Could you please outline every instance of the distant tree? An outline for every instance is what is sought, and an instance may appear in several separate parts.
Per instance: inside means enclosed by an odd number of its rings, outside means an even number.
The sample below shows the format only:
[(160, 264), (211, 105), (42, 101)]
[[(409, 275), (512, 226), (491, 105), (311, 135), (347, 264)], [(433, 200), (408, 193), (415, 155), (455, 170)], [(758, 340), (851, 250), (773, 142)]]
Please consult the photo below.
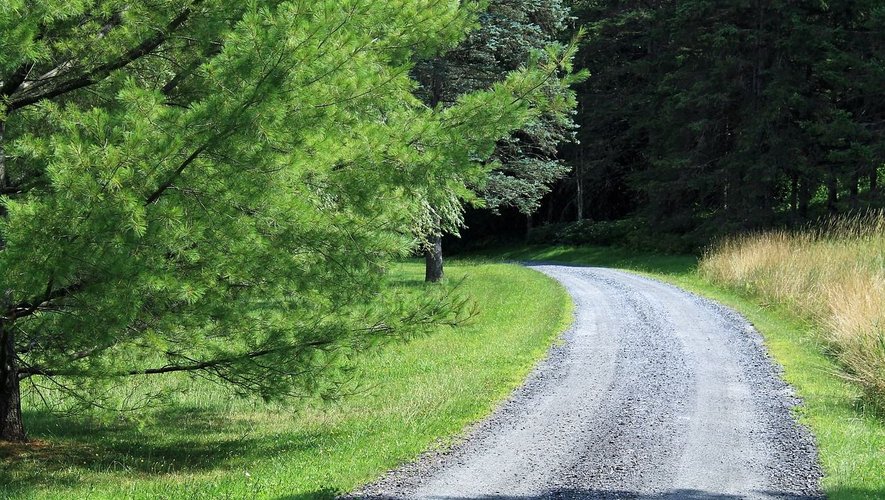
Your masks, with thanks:
[(692, 241), (699, 244), (724, 231), (737, 231), (809, 219), (811, 205), (831, 211), (881, 206), (878, 177), (885, 158), (885, 124), (883, 55), (885, 51), (885, 12), (877, 0), (817, 2), (761, 1), (746, 2), (574, 0), (572, 9), (588, 35), (575, 63), (591, 69), (594, 75), (577, 88), (580, 98), (578, 118), (580, 144), (570, 156), (584, 176), (582, 204), (589, 208), (591, 218), (610, 219), (634, 213), (647, 220), (652, 233), (694, 234)]
[(541, 114), (551, 67), (528, 66), (483, 91), (466, 94), (444, 110), (433, 111), (413, 97), (412, 62), (454, 45), (468, 29), (477, 8), (474, 2), (335, 0), (230, 2), (226, 0), (129, 1), (119, 0), (10, 0), (0, 7), (0, 394), (0, 440), (24, 440), (20, 390), (49, 385), (88, 402), (100, 394), (95, 390), (122, 378), (181, 372), (213, 378), (240, 393), (271, 399), (335, 391), (333, 373), (356, 350), (452, 319), (457, 310), (432, 297), (416, 302), (393, 296), (382, 286), (385, 263), (414, 247), (411, 229), (429, 205), (455, 192), (467, 194), (466, 180), (481, 182), (496, 141)]
[[(486, 11), (479, 16), (479, 27), (455, 48), (443, 56), (422, 61), (416, 66), (415, 75), (420, 83), (419, 96), (432, 107), (442, 109), (453, 104), (462, 94), (487, 88), (518, 68), (561, 57), (563, 47), (557, 43), (565, 31), (570, 18), (568, 9), (561, 0), (491, 0)], [(559, 145), (573, 139), (575, 125), (573, 121), (574, 95), (568, 86), (582, 76), (564, 73), (552, 76), (541, 89), (549, 99), (558, 103), (499, 142), (489, 162), (489, 174), (473, 185), (478, 196), (465, 199), (497, 212), (502, 207), (512, 207), (529, 217), (537, 210), (541, 199), (550, 189), (550, 185), (568, 173), (569, 168), (557, 158)], [(426, 281), (439, 281), (443, 273), (442, 236), (444, 232), (457, 233), (462, 222), (463, 199), (443, 207), (429, 206), (431, 218), (425, 230)]]

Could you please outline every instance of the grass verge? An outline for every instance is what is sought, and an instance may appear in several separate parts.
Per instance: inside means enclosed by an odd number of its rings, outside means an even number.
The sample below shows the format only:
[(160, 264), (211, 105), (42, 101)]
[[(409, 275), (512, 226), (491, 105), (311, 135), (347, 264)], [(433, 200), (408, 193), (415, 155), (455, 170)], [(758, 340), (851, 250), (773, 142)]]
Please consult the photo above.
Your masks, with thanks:
[(861, 216), (832, 219), (823, 229), (796, 231), (772, 231), (729, 238), (717, 245), (700, 263), (700, 273), (711, 280), (786, 306), (808, 318), (821, 328), (820, 338), (825, 339), (836, 357), (858, 382), (867, 388), (871, 396), (885, 408), (885, 212)]
[[(456, 263), (446, 268), (451, 283), (463, 279), (462, 291), (475, 299), (481, 310), (472, 324), (462, 329), (445, 329), (405, 344), (390, 345), (360, 361), (368, 390), (333, 404), (309, 403), (297, 409), (233, 399), (217, 386), (201, 381), (188, 382), (188, 390), (177, 392), (168, 404), (142, 415), (139, 421), (94, 422), (84, 418), (49, 415), (36, 408), (28, 408), (25, 415), (36, 443), (23, 447), (0, 446), (0, 498), (328, 498), (376, 478), (385, 470), (409, 460), (428, 448), (447, 445), (469, 424), (485, 416), (518, 385), (572, 319), (570, 301), (563, 287), (539, 273), (513, 265)], [(422, 288), (423, 266), (409, 263), (396, 268), (395, 275), (400, 286)]]
[(868, 401), (862, 388), (844, 377), (837, 363), (825, 354), (828, 350), (818, 339), (813, 324), (782, 306), (770, 305), (752, 296), (742, 295), (706, 280), (697, 271), (697, 259), (689, 256), (667, 256), (652, 254), (640, 254), (615, 248), (589, 247), (530, 247), (499, 253), (506, 260), (533, 260), (618, 268), (634, 271), (671, 283), (698, 294), (718, 301), (739, 311), (761, 332), (771, 355), (783, 367), (785, 380), (792, 385), (803, 400), (803, 405), (796, 410), (800, 421), (811, 429), (816, 437), (825, 474), (822, 486), (830, 499), (862, 499), (885, 498), (885, 418)]

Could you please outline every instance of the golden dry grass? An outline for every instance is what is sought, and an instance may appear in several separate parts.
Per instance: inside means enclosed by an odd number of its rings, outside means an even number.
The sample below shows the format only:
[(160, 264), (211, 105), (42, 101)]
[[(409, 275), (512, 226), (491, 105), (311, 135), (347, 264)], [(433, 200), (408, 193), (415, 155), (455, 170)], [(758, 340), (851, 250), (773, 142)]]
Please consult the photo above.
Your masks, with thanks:
[(730, 238), (715, 246), (700, 262), (699, 269), (703, 276), (715, 282), (759, 296), (765, 300), (782, 304), (813, 320), (850, 377), (862, 384), (881, 402), (885, 401), (885, 212), (876, 214), (833, 220), (817, 229), (797, 232), (776, 231)]

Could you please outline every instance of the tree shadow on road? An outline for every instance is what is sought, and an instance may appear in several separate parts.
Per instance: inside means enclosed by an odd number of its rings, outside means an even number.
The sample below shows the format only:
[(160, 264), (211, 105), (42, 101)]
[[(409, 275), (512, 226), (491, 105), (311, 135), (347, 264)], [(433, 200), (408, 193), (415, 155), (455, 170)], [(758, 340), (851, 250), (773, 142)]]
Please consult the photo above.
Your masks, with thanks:
[[(708, 500), (740, 500), (748, 497), (743, 495), (727, 494), (688, 489), (681, 489), (653, 494), (622, 490), (570, 489), (558, 489), (546, 493), (535, 495), (510, 495), (502, 494), (480, 495), (444, 495), (421, 497), (427, 500), (589, 500)], [(824, 496), (804, 495), (774, 491), (760, 490), (752, 492), (754, 498), (765, 498), (775, 500), (823, 500)], [(409, 497), (404, 496), (364, 495), (344, 497), (350, 500), (404, 500)]]

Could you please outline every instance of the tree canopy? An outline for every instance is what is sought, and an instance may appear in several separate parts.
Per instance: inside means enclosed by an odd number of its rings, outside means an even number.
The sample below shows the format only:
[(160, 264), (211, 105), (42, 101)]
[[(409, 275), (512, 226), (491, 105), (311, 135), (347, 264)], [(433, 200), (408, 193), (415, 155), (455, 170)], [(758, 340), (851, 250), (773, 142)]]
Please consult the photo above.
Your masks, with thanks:
[(13, 0), (0, 7), (0, 292), (3, 298), (0, 313), (0, 439), (24, 439), (19, 404), (19, 386), (55, 385), (86, 401), (97, 396), (91, 390), (118, 377), (186, 371), (214, 378), (240, 392), (271, 398), (334, 391), (334, 378), (327, 377), (351, 353), (383, 339), (408, 335), (429, 325), (453, 320), (458, 311), (435, 296), (415, 301), (390, 296), (382, 286), (384, 265), (414, 248), (413, 229), (428, 204), (455, 191), (468, 197), (471, 186), (481, 185), (497, 141), (555, 104), (542, 91), (562, 60), (525, 66), (485, 89), (464, 94), (444, 110), (432, 109), (414, 97), (413, 62), (455, 46), (474, 24), (479, 2), (439, 1), (310, 0), (229, 2), (224, 0), (129, 1), (125, 0)]
[(586, 29), (586, 39), (576, 59), (576, 66), (590, 69), (592, 77), (576, 87), (579, 99), (580, 146), (569, 149), (568, 156), (579, 178), (561, 184), (550, 204), (566, 219), (585, 217), (599, 221), (632, 218), (632, 228), (647, 233), (644, 243), (681, 251), (695, 249), (719, 234), (807, 222), (824, 214), (884, 206), (880, 186), (885, 160), (885, 63), (885, 9), (877, 0), (810, 2), (773, 1), (635, 1), (575, 0), (572, 4), (577, 26)]
[[(559, 159), (558, 149), (564, 143), (574, 139), (573, 114), (576, 102), (571, 85), (583, 78), (583, 72), (572, 73), (571, 58), (578, 36), (568, 46), (561, 43), (570, 19), (569, 10), (562, 0), (492, 0), (478, 18), (479, 26), (454, 48), (439, 56), (418, 62), (414, 72), (419, 83), (418, 96), (432, 107), (443, 109), (457, 102), (460, 96), (490, 87), (518, 69), (540, 63), (545, 64), (559, 60), (565, 70), (550, 76), (539, 89), (549, 102), (547, 109), (499, 140), (493, 154), (488, 160), (488, 175), (467, 183), (478, 196), (452, 197), (450, 202), (428, 206), (429, 219), (422, 231), (428, 237), (428, 281), (435, 281), (441, 277), (441, 234), (446, 233), (457, 234), (463, 224), (463, 203), (470, 203), (497, 212), (504, 207), (511, 207), (526, 215), (534, 213), (554, 182), (567, 174), (570, 168)], [(439, 272), (434, 272), (433, 266), (439, 266)]]

